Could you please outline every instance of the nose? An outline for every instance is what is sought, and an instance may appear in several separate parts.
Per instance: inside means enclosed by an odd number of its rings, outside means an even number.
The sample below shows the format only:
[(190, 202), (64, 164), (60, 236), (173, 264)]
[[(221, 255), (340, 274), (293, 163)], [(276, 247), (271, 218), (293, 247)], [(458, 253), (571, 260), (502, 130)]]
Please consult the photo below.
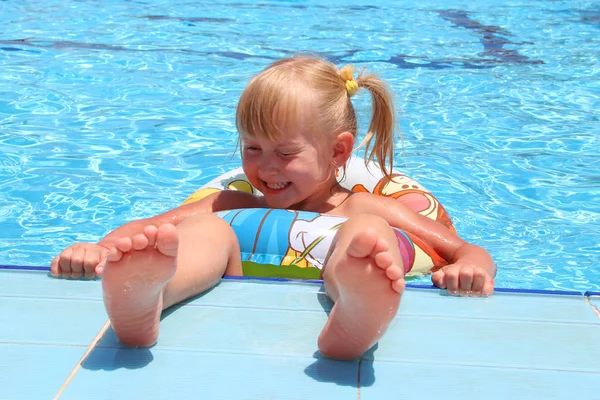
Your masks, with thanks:
[(267, 176), (275, 175), (278, 173), (278, 169), (277, 162), (276, 158), (272, 152), (267, 153), (263, 153), (259, 161), (258, 167), (260, 175)]

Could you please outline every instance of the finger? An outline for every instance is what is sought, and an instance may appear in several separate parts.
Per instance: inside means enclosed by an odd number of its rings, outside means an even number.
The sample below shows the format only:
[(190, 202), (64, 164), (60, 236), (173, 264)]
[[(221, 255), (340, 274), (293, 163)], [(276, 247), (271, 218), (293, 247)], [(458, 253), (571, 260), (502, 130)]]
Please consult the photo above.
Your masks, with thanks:
[(456, 296), (460, 294), (459, 289), (459, 274), (457, 268), (448, 268), (444, 271), (445, 273), (446, 287), (449, 293)]
[(482, 296), (490, 296), (494, 291), (494, 282), (493, 278), (489, 277), (488, 277), (481, 292)]
[(50, 269), (50, 274), (55, 277), (60, 276), (60, 271), (59, 262), (60, 258), (59, 256), (55, 256), (51, 262)]
[(70, 266), (71, 266), (71, 277), (76, 278), (80, 276), (83, 270), (83, 266), (85, 257), (85, 253), (86, 251), (84, 246), (80, 248), (74, 248), (72, 253)]
[(86, 254), (86, 258), (84, 264), (84, 269), (83, 274), (86, 279), (93, 279), (96, 275), (96, 268), (104, 259), (108, 251), (104, 249), (98, 250), (98, 248), (94, 248), (93, 250), (89, 250)]
[(95, 268), (91, 270), (85, 270), (84, 273), (83, 278), (89, 280), (94, 279), (96, 276)]
[(104, 267), (107, 261), (109, 251), (111, 251), (104, 248), (100, 254), (100, 259), (98, 263), (94, 268), (93, 272), (95, 275), (95, 277), (99, 277), (103, 274)]
[(86, 256), (84, 262), (83, 268), (83, 272), (86, 273), (90, 271), (94, 271), (94, 270), (96, 266), (100, 261), (100, 257), (101, 257), (100, 253), (95, 249), (91, 250), (91, 249), (86, 252)]
[(97, 277), (103, 276), (102, 275), (104, 269), (105, 261), (103, 261), (97, 265), (94, 271)]
[(487, 275), (485, 271), (480, 268), (479, 268), (474, 271), (474, 273), (472, 287), (472, 291), (471, 296), (481, 296), (485, 284), (486, 278)]
[(438, 287), (444, 289), (446, 288), (446, 285), (445, 274), (442, 268), (432, 274), (431, 279), (433, 284)]
[(471, 295), (473, 279), (473, 269), (470, 267), (464, 267), (460, 269), (459, 278), (459, 290), (461, 296), (469, 296)]
[(143, 234), (136, 234), (132, 239), (132, 249), (135, 250), (141, 250), (145, 249), (148, 245), (149, 242), (147, 237)]
[(60, 275), (69, 274), (71, 273), (71, 257), (73, 253), (73, 249), (70, 247), (66, 249), (59, 255), (59, 257)]

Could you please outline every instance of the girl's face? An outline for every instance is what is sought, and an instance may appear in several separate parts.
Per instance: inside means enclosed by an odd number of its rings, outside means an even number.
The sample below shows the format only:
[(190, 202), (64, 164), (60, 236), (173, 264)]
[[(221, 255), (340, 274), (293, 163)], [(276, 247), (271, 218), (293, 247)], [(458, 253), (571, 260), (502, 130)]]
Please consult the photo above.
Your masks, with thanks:
[(264, 198), (268, 206), (274, 208), (316, 211), (320, 206), (331, 198), (332, 188), (336, 183), (335, 172), (333, 165), (333, 153), (324, 141), (317, 141), (315, 137), (311, 132), (301, 129), (296, 125), (283, 131), (279, 140), (273, 141), (266, 138), (250, 137), (242, 135), (242, 163), (244, 171), (250, 182), (264, 194)]

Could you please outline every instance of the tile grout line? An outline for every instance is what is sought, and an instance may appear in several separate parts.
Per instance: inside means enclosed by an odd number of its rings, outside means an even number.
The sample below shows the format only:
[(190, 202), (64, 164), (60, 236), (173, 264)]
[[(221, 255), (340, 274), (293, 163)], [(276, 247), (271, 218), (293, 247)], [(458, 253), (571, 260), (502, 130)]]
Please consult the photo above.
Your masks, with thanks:
[(600, 318), (600, 311), (590, 300), (589, 295), (586, 295), (585, 298), (586, 303), (590, 306), (598, 318)]
[(361, 367), (363, 360), (364, 360), (362, 356), (360, 357), (358, 364), (357, 384), (357, 400), (360, 400), (361, 396), (361, 379), (360, 381), (361, 376), (361, 372), (362, 368)]
[(110, 320), (107, 320), (96, 336), (86, 350), (78, 362), (64, 382), (52, 400), (56, 400), (59, 398), (81, 368), (82, 364), (89, 355), (94, 349), (98, 343), (104, 335), (110, 326)]

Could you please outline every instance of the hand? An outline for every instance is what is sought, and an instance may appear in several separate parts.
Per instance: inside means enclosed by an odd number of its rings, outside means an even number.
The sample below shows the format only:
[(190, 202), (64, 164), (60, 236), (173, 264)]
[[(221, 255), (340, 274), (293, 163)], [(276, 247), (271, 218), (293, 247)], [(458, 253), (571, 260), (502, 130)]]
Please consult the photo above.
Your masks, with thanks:
[(65, 249), (56, 257), (51, 261), (51, 275), (56, 277), (71, 278), (80, 278), (83, 276), (89, 279), (94, 278), (97, 274), (96, 269), (105, 259), (109, 251), (106, 247), (91, 243), (77, 243)]
[(434, 285), (447, 290), (451, 295), (460, 296), (471, 296), (475, 297), (482, 296), (488, 296), (492, 294), (494, 290), (494, 279), (486, 269), (480, 267), (460, 263), (448, 265), (433, 273), (431, 278)]

